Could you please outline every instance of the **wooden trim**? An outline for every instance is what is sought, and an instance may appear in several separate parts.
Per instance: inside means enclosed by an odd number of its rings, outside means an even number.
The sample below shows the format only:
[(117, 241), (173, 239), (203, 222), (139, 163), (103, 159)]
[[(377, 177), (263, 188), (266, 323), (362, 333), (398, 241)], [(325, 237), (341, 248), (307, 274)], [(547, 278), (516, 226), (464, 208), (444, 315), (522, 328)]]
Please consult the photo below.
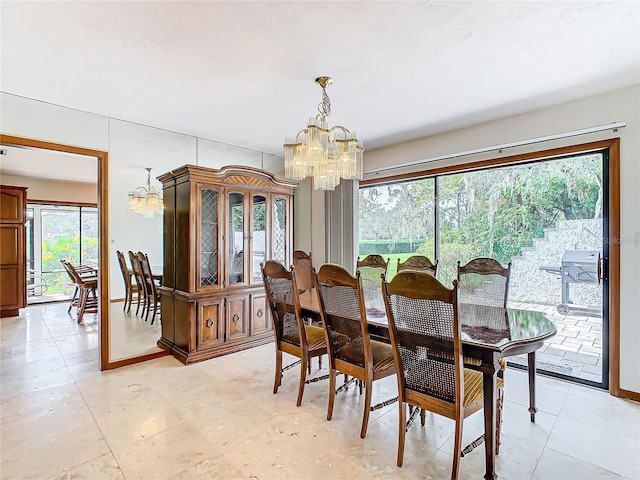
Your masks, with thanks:
[(636, 392), (630, 391), (629, 390), (619, 389), (619, 395), (620, 397), (629, 399), (635, 401), (640, 402), (640, 392)]
[(609, 150), (609, 207), (608, 211), (609, 225), (609, 239), (602, 239), (609, 242), (609, 260), (608, 265), (609, 273), (609, 391), (611, 395), (622, 396), (624, 391), (620, 389), (620, 201), (620, 138), (612, 138), (604, 140), (551, 149), (506, 157), (485, 160), (431, 169), (379, 178), (364, 180), (360, 182), (360, 186), (368, 186), (384, 184), (405, 180), (427, 178), (449, 173), (460, 173), (484, 169), (491, 167), (520, 164), (601, 150)]
[(621, 396), (620, 381), (620, 237), (620, 143), (619, 139), (615, 139), (609, 147), (609, 239), (603, 239), (609, 242), (608, 274), (609, 278), (609, 392), (615, 396)]
[(28, 197), (27, 202), (29, 204), (49, 205), (62, 206), (95, 207), (99, 207), (97, 203), (78, 202), (66, 201), (47, 200), (33, 199), (29, 199)]
[[(108, 152), (97, 150), (8, 135), (0, 134), (0, 144), (22, 146), (96, 157), (98, 161), (98, 179), (97, 186), (98, 192), (99, 242), (99, 267), (98, 288), (100, 293), (99, 310), (100, 365), (101, 370), (115, 368), (116, 362), (112, 365), (109, 361), (109, 282), (109, 229), (108, 174), (109, 170), (108, 159)], [(141, 356), (132, 360), (138, 361)]]
[(496, 166), (531, 162), (574, 154), (579, 152), (584, 153), (611, 148), (614, 143), (619, 142), (619, 138), (594, 142), (516, 155), (502, 158), (498, 158), (441, 167), (409, 173), (395, 175), (379, 178), (363, 180), (359, 182), (360, 186), (366, 186), (389, 183), (411, 179), (417, 179), (439, 175), (447, 173), (461, 173)]
[(160, 351), (140, 356), (133, 357), (108, 363), (108, 365), (101, 370), (107, 370), (114, 369), (138, 363), (145, 361), (170, 355), (170, 351), (166, 350), (162, 350)]

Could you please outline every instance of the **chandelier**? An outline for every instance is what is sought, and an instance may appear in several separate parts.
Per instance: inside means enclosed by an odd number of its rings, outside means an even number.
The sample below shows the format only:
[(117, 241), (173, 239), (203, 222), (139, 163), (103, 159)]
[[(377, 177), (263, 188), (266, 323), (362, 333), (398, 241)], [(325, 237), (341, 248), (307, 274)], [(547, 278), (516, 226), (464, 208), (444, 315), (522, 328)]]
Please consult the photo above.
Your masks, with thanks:
[(322, 87), (322, 101), (318, 106), (319, 114), (315, 117), (310, 119), (306, 129), (300, 131), (296, 137), (286, 137), (284, 145), (284, 155), (285, 177), (294, 180), (302, 180), (307, 177), (313, 177), (314, 190), (332, 190), (340, 183), (340, 178), (347, 179), (362, 179), (362, 159), (364, 148), (358, 141), (355, 133), (342, 126), (335, 126), (329, 129), (327, 123), (327, 117), (331, 115), (331, 108), (330, 101), (325, 88), (333, 82), (333, 78), (323, 76), (315, 79), (316, 83)]
[(163, 199), (162, 192), (155, 189), (151, 184), (151, 174), (152, 168), (147, 167), (147, 187), (138, 187), (134, 190), (128, 193), (129, 199), (129, 208), (135, 212), (142, 215), (146, 218), (153, 218), (155, 214), (163, 214)]

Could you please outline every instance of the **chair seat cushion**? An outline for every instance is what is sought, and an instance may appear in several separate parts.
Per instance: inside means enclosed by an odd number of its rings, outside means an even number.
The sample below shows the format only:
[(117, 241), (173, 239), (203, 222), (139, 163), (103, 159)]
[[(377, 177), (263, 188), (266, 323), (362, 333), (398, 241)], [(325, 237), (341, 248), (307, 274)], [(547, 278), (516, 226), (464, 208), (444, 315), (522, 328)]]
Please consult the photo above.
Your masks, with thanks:
[(373, 368), (374, 372), (377, 372), (386, 369), (394, 364), (393, 350), (391, 345), (382, 342), (371, 340), (371, 348), (373, 356)]
[(310, 325), (305, 325), (305, 329), (307, 340), (308, 350), (315, 350), (326, 347), (325, 336), (324, 330), (325, 329)]
[[(467, 406), (483, 398), (483, 377), (482, 373), (474, 370), (464, 369), (464, 398), (463, 405)], [(498, 389), (503, 388), (504, 382), (502, 378), (497, 378), (496, 384)]]

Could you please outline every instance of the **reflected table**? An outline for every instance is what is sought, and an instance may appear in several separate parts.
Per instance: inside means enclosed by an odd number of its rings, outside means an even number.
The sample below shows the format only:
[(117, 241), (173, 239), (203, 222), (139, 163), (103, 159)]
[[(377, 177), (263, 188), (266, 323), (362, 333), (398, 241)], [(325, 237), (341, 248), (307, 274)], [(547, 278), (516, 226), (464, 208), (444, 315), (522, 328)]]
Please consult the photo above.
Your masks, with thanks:
[[(556, 326), (540, 312), (472, 304), (459, 304), (459, 318), (461, 322), (463, 354), (467, 363), (465, 367), (480, 371), (483, 375), (485, 447), (486, 472), (484, 478), (488, 480), (497, 478), (495, 472), (496, 390), (496, 374), (500, 368), (498, 360), (504, 357), (526, 353), (528, 357), (528, 370), (530, 394), (530, 412), (532, 422), (536, 411), (535, 402), (535, 352), (542, 346), (544, 341), (556, 334)], [(385, 312), (378, 309), (367, 309), (367, 316), (370, 335), (389, 342), (389, 334)], [(319, 319), (320, 311), (316, 292), (312, 290), (301, 293), (300, 298), (303, 316)]]

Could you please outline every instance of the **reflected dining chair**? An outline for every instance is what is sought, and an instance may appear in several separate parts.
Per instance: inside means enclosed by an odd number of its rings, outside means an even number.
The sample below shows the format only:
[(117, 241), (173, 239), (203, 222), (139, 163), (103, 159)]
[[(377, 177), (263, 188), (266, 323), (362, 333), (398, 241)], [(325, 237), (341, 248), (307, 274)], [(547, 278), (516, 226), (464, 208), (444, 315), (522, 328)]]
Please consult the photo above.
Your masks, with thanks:
[(127, 313), (130, 312), (134, 294), (135, 295), (139, 306), (141, 289), (141, 285), (132, 281), (133, 272), (128, 268), (124, 254), (120, 251), (116, 251), (119, 264), (125, 287), (125, 299), (123, 308)]
[(313, 276), (313, 266), (311, 253), (307, 254), (306, 252), (299, 250), (294, 250), (293, 255), (293, 264), (295, 268), (295, 274), (298, 288), (300, 292), (306, 291), (312, 289), (314, 285)]
[(357, 272), (359, 272), (363, 288), (366, 308), (375, 310), (382, 314), (384, 310), (384, 304), (382, 299), (381, 284), (381, 279), (382, 275), (388, 276), (390, 259), (385, 260), (381, 255), (375, 254), (371, 254), (362, 259), (357, 261)]
[(336, 392), (336, 378), (337, 372), (352, 376), (364, 383), (365, 391), (364, 410), (360, 437), (364, 439), (366, 435), (371, 404), (373, 381), (395, 374), (395, 369), (392, 350), (390, 345), (373, 340), (369, 336), (362, 281), (358, 271), (355, 277), (342, 267), (334, 264), (324, 264), (315, 275), (315, 285), (326, 337), (329, 362), (329, 398), (327, 414), (327, 420), (331, 420)]
[[(296, 405), (301, 406), (306, 379), (307, 369), (310, 365), (311, 358), (318, 357), (327, 353), (325, 334), (322, 328), (304, 323), (302, 317), (295, 268), (288, 270), (280, 263), (272, 259), (261, 265), (262, 276), (266, 294), (273, 321), (276, 351), (276, 361), (273, 393), (276, 394), (281, 383), (283, 372), (300, 363), (300, 376), (297, 401)], [(287, 353), (301, 359), (286, 367), (282, 367), (283, 352)]]
[(153, 275), (148, 257), (144, 252), (138, 252), (137, 256), (144, 286), (144, 291), (146, 307), (145, 321), (147, 321), (151, 308), (153, 308), (153, 312), (151, 316), (151, 320), (150, 324), (153, 325), (157, 313), (160, 313), (161, 303), (161, 299), (160, 294), (156, 280), (157, 277)]
[(434, 263), (426, 256), (417, 255), (413, 255), (408, 258), (402, 263), (399, 258), (397, 261), (397, 273), (408, 269), (418, 271), (423, 271), (433, 276), (433, 277), (437, 277), (438, 260)]
[(142, 304), (142, 309), (141, 316), (144, 316), (147, 306), (147, 299), (146, 286), (143, 275), (139, 260), (138, 255), (132, 251), (129, 251), (128, 254), (132, 269), (133, 275), (135, 279), (136, 283), (139, 287), (138, 301), (135, 315), (139, 315), (138, 314), (141, 302)]
[[(399, 400), (399, 431), (397, 465), (403, 464), (406, 431), (412, 420), (406, 421), (407, 405), (430, 411), (455, 420), (453, 464), (451, 478), (458, 479), (460, 458), (482, 442), (483, 436), (462, 450), (463, 420), (483, 407), (483, 376), (481, 372), (464, 368), (460, 321), (458, 315), (457, 280), (451, 290), (427, 273), (415, 271), (404, 271), (397, 274), (389, 283), (383, 282), (382, 286), (397, 373)], [(497, 389), (502, 390), (503, 380), (497, 379)], [(499, 439), (499, 429), (495, 435)]]
[(98, 313), (98, 300), (96, 292), (98, 284), (97, 270), (92, 267), (82, 266), (76, 267), (65, 259), (61, 259), (60, 261), (71, 280), (76, 286), (68, 311), (69, 313), (73, 306), (77, 306), (77, 323), (81, 323), (85, 313)]

